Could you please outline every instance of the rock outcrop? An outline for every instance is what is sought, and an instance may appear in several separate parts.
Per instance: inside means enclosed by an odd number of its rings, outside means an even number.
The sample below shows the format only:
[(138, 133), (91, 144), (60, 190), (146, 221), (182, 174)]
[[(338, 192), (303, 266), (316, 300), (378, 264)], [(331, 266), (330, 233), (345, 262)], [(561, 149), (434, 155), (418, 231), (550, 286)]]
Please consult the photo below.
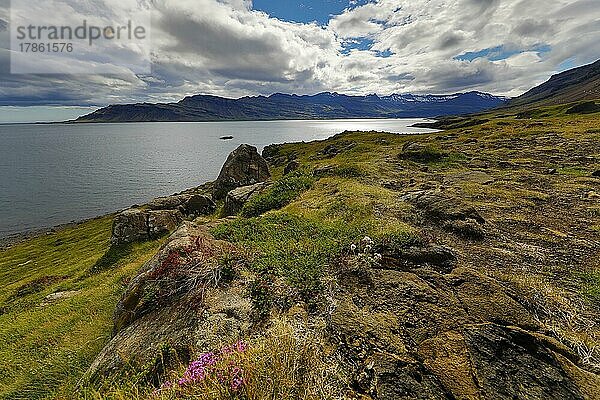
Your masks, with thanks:
[(113, 222), (111, 242), (115, 245), (121, 245), (135, 242), (155, 239), (175, 230), (186, 217), (192, 219), (196, 217), (213, 213), (216, 209), (216, 205), (210, 197), (198, 194), (182, 194), (157, 198), (143, 207), (127, 209), (116, 216)]
[(234, 254), (236, 250), (231, 244), (215, 240), (204, 226), (198, 226), (190, 222), (184, 222), (154, 257), (143, 266), (129, 285), (117, 306), (114, 317), (113, 337), (97, 357), (88, 372), (90, 378), (95, 379), (120, 370), (127, 365), (141, 366), (154, 361), (166, 344), (179, 355), (180, 360), (185, 362), (192, 348), (215, 348), (235, 341), (247, 334), (250, 327), (251, 304), (245, 293), (243, 285), (227, 272), (219, 261), (221, 257)]
[(229, 192), (237, 187), (247, 186), (266, 181), (271, 178), (267, 163), (264, 158), (260, 155), (255, 147), (247, 145), (242, 145), (229, 155), (214, 185), (213, 196), (216, 199), (224, 199)]
[(149, 239), (148, 218), (147, 213), (139, 209), (128, 209), (118, 214), (113, 221), (111, 242), (115, 245), (120, 245)]
[(223, 211), (223, 216), (232, 216), (238, 214), (242, 209), (245, 203), (255, 196), (262, 192), (270, 186), (268, 183), (264, 182), (253, 185), (240, 187), (229, 192), (226, 196)]
[(457, 268), (448, 274), (417, 266), (411, 269), (397, 270), (396, 265), (407, 263), (401, 260), (388, 264), (384, 257), (382, 268), (362, 268), (343, 272), (338, 281), (340, 288), (329, 322), (332, 343), (338, 343), (346, 369), (354, 370), (350, 377), (357, 393), (373, 399), (585, 399), (598, 398), (600, 386), (581, 385), (577, 382), (600, 382), (599, 378), (582, 369), (577, 355), (541, 331), (541, 327), (515, 296), (495, 281), (468, 268)]
[(402, 196), (401, 200), (407, 201), (415, 205), (425, 219), (445, 230), (456, 234), (467, 239), (480, 240), (484, 238), (485, 234), (484, 226), (485, 220), (474, 207), (465, 205), (460, 201), (454, 198), (446, 196), (439, 192), (433, 191), (417, 191)]

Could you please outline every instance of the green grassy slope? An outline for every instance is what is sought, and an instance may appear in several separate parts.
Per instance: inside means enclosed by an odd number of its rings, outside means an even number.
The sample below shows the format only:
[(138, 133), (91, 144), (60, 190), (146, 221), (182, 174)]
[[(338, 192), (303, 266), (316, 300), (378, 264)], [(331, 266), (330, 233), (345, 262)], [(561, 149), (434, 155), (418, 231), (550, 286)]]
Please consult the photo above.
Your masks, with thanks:
[[(111, 216), (82, 223), (78, 226), (33, 239), (0, 252), (0, 366), (0, 398), (19, 399), (53, 398), (66, 396), (71, 392), (77, 381), (110, 336), (114, 307), (124, 287), (123, 282), (135, 272), (142, 262), (151, 256), (160, 243), (156, 242), (137, 245), (121, 255), (121, 259), (113, 258), (114, 265), (104, 261), (104, 272), (92, 273), (93, 266), (104, 256), (109, 247)], [(44, 299), (52, 293), (69, 291), (71, 297), (50, 301)]]

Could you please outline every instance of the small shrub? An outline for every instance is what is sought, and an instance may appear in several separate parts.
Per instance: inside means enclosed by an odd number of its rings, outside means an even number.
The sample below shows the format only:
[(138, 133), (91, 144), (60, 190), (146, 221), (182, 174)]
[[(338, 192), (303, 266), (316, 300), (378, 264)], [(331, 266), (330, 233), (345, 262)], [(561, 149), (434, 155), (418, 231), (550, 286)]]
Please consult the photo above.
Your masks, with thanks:
[(279, 209), (287, 205), (297, 198), (301, 194), (311, 188), (316, 179), (306, 170), (297, 170), (283, 177), (279, 180), (270, 188), (263, 193), (256, 196), (246, 203), (243, 208), (241, 214), (245, 217), (255, 217), (272, 210)]

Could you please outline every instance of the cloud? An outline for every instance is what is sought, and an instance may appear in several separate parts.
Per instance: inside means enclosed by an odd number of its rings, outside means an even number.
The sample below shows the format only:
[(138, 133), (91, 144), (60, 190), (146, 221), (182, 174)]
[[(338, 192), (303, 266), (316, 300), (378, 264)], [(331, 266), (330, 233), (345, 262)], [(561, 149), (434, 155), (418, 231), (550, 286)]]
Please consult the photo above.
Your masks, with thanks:
[[(278, 92), (311, 93), (327, 90), (353, 94), (426, 93), (445, 93), (469, 90), (480, 90), (505, 95), (517, 95), (546, 79), (568, 60), (577, 65), (595, 61), (600, 53), (600, 11), (596, 0), (548, 0), (543, 3), (526, 0), (380, 0), (350, 4), (344, 12), (331, 18), (326, 26), (281, 21), (253, 8), (251, 0), (153, 0), (152, 53), (152, 74), (135, 74), (117, 64), (115, 54), (109, 51), (89, 56), (85, 61), (91, 62), (100, 58), (122, 69), (111, 75), (9, 75), (8, 33), (2, 30), (4, 19), (0, 19), (0, 90), (0, 104), (39, 104), (99, 105), (137, 101), (175, 101), (186, 95), (201, 93), (234, 97)], [(120, 1), (69, 0), (71, 21), (75, 22), (88, 14), (108, 17), (118, 11)], [(0, 0), (0, 16), (7, 12), (7, 0)], [(469, 60), (459, 57), (466, 54), (472, 55)]]

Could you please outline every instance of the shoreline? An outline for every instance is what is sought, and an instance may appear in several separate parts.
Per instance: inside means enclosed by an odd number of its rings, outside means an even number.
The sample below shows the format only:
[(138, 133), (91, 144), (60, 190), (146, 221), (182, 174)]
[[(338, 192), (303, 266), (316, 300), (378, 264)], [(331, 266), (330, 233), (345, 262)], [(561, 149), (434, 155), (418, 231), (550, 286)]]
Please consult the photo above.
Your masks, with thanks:
[[(0, 237), (0, 252), (7, 249), (31, 239), (35, 239), (44, 235), (48, 235), (70, 228), (76, 227), (86, 222), (117, 214), (120, 211), (113, 211), (106, 214), (88, 218), (81, 219), (48, 227), (28, 229), (22, 232), (12, 233), (5, 237)], [(426, 122), (411, 125), (408, 127), (420, 127), (430, 129), (432, 132), (412, 133), (409, 135), (419, 135), (439, 132), (444, 129), (429, 128), (424, 126), (417, 126), (420, 124), (434, 124), (441, 120), (438, 118), (414, 118), (426, 120)], [(175, 194), (181, 194), (201, 188), (213, 181), (208, 181), (199, 186), (185, 189)], [(324, 141), (334, 137), (344, 132), (340, 132), (331, 136)], [(60, 124), (65, 122), (55, 122), (53, 123), (42, 123), (45, 124)], [(394, 135), (399, 133), (385, 132)], [(31, 123), (35, 125), (40, 123)], [(205, 122), (213, 122), (211, 121), (202, 121)]]
[(22, 232), (14, 233), (4, 237), (0, 237), (0, 251), (3, 251), (29, 240), (41, 237), (41, 236), (53, 234), (69, 228), (74, 228), (87, 222), (104, 218), (114, 214), (117, 212), (113, 212), (102, 215), (69, 222), (60, 224), (50, 227), (29, 229)]

